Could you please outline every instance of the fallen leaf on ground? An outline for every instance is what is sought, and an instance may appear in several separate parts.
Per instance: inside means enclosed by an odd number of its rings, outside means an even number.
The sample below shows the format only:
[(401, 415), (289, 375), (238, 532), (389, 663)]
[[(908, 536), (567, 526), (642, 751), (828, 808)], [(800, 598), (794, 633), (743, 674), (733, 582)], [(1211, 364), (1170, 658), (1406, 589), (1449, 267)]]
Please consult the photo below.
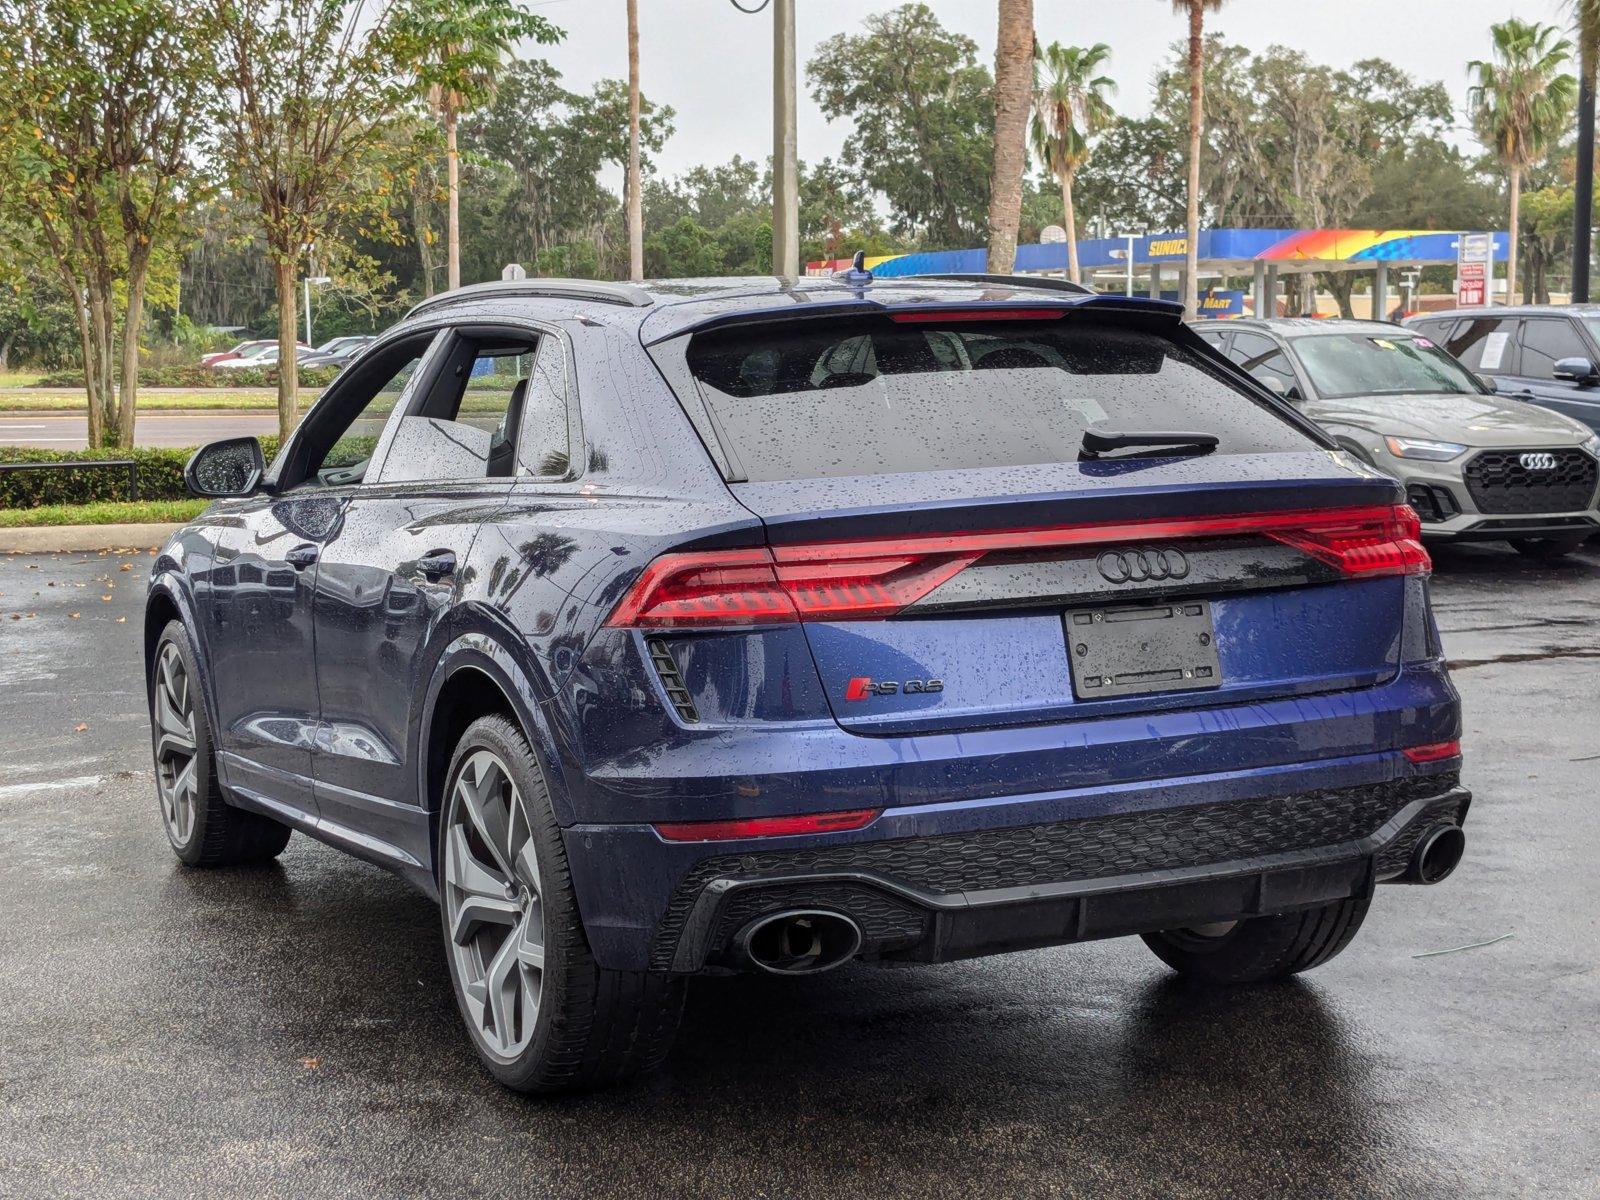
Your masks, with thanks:
[(307, 1070), (315, 1070), (320, 1068), (321, 1061), (320, 1057), (306, 1057), (300, 1059), (302, 1067)]
[(130, 562), (124, 562), (118, 570), (125, 572), (131, 571), (134, 565)]
[(79, 732), (79, 733), (87, 731), (89, 727), (87, 723), (79, 723), (74, 728), (74, 732)]
[(127, 619), (125, 616), (120, 616), (116, 618), (116, 623), (125, 623)]
[(100, 596), (101, 602), (109, 602), (114, 598), (109, 594)]
[(73, 612), (69, 614), (69, 619), (79, 619), (81, 615), (79, 612)]

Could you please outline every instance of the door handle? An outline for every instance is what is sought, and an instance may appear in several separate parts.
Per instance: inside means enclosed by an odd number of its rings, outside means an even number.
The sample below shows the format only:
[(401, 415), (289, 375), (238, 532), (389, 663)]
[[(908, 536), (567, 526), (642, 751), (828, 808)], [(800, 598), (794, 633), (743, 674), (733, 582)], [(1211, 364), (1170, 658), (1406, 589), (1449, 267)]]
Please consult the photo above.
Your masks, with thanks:
[(316, 563), (319, 556), (319, 550), (317, 546), (309, 544), (303, 544), (290, 549), (285, 556), (285, 560), (297, 571), (302, 570)]
[(418, 560), (417, 565), (420, 572), (430, 581), (437, 581), (446, 576), (453, 575), (456, 567), (456, 556), (452, 551), (444, 550), (434, 552)]

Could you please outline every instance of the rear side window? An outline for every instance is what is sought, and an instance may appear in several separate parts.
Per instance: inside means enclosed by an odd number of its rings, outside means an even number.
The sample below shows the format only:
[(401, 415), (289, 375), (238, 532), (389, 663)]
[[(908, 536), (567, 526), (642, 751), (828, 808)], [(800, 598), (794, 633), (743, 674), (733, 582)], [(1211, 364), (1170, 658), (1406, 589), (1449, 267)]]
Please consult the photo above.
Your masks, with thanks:
[(1535, 318), (1523, 320), (1521, 332), (1521, 355), (1519, 374), (1528, 377), (1547, 380), (1554, 379), (1554, 364), (1566, 358), (1579, 357), (1588, 358), (1590, 353), (1575, 325), (1564, 318)]
[(1121, 431), (1206, 432), (1219, 436), (1221, 453), (1289, 451), (1308, 448), (1306, 435), (1166, 338), (1138, 327), (1071, 316), (1052, 320), (912, 322), (883, 317), (702, 333), (691, 340), (687, 361), (739, 474), (751, 481), (966, 469), (1079, 461), (1084, 429), (1097, 425)]
[(1516, 369), (1517, 348), (1512, 337), (1516, 322), (1502, 318), (1475, 318), (1464, 322), (1458, 327), (1445, 345), (1445, 349), (1469, 369), (1489, 374), (1514, 373)]

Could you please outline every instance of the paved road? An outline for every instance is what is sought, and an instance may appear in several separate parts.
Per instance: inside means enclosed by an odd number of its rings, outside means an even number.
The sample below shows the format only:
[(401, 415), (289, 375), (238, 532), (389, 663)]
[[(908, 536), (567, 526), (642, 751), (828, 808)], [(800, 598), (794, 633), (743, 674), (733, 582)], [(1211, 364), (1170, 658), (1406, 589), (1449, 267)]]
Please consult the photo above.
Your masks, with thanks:
[[(188, 447), (227, 437), (274, 434), (277, 430), (276, 413), (212, 411), (179, 413), (143, 412), (137, 418), (135, 439), (136, 445), (155, 447)], [(87, 425), (85, 415), (0, 413), (0, 446), (30, 446), (58, 450), (81, 449), (86, 445)]]
[[(1137, 942), (1117, 941), (942, 967), (854, 968), (810, 981), (698, 980), (678, 1047), (661, 1076), (616, 1092), (541, 1104), (498, 1091), (476, 1066), (449, 997), (434, 909), (389, 876), (298, 836), (274, 867), (203, 874), (180, 869), (167, 852), (154, 807), (136, 650), (144, 556), (0, 557), (0, 996), (0, 1193), (9, 1196), (763, 1196), (1600, 1196), (1600, 933), (1597, 929), (1600, 556), (1557, 570), (1486, 548), (1445, 557), (1437, 581), (1439, 609), (1467, 708), (1468, 781), (1477, 792), (1464, 868), (1441, 888), (1384, 888), (1357, 943), (1327, 967), (1287, 986), (1217, 995), (1180, 987)], [(1414, 956), (1506, 935), (1497, 945), (1436, 957)]]

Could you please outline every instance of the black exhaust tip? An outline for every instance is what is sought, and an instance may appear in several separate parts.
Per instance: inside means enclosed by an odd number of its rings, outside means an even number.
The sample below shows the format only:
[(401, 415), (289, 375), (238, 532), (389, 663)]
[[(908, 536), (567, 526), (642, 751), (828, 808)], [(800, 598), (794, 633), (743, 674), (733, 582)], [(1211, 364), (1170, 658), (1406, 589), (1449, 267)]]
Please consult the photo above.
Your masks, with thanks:
[(863, 940), (860, 928), (853, 920), (839, 913), (820, 910), (791, 910), (763, 917), (751, 923), (737, 937), (736, 946), (742, 957), (761, 970), (778, 975), (807, 975), (827, 971), (848, 961), (859, 951)]
[(1447, 878), (1458, 866), (1464, 854), (1465, 836), (1460, 826), (1450, 823), (1441, 823), (1429, 829), (1414, 848), (1407, 870), (1402, 877), (1403, 882), (1422, 884), (1435, 884)]

